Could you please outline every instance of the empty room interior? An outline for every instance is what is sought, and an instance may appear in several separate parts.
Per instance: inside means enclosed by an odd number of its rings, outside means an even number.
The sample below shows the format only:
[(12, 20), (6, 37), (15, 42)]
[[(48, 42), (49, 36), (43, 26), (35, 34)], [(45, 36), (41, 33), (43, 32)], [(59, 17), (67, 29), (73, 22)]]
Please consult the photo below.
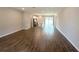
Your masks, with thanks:
[(79, 8), (77, 7), (0, 7), (0, 52), (78, 52), (79, 50)]

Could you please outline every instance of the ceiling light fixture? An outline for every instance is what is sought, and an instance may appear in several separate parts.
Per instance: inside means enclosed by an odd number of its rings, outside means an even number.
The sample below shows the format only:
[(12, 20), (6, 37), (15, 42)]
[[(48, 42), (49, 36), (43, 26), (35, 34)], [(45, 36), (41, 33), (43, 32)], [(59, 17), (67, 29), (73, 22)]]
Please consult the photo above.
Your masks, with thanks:
[(24, 8), (21, 9), (24, 10)]

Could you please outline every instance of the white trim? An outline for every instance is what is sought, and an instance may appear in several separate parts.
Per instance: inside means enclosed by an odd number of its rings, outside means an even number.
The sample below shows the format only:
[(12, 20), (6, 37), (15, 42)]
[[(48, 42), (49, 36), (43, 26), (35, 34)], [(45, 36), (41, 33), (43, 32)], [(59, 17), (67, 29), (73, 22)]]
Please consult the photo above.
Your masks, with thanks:
[(0, 36), (0, 38), (1, 38), (8, 35), (12, 34), (19, 31), (24, 30), (22, 28), (17, 30), (16, 30), (8, 33)]
[(66, 33), (62, 33), (64, 32), (57, 26), (56, 27), (61, 34), (73, 45), (77, 50), (78, 52), (79, 50), (77, 46), (76, 48), (76, 45), (64, 34)]
[(8, 33), (0, 36), (1, 39), (3, 37), (9, 35), (22, 30), (26, 30), (30, 29), (30, 25), (29, 27), (19, 29)]
[(30, 26), (26, 27), (25, 26), (24, 30), (27, 30), (31, 28)]

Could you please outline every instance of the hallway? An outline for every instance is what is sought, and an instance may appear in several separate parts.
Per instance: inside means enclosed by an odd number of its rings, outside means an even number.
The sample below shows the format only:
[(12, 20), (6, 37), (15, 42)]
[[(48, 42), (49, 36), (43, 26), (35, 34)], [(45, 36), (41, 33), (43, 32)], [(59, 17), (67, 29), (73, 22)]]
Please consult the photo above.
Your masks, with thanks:
[(24, 52), (25, 51), (32, 52), (30, 51), (35, 52), (73, 52), (74, 51), (75, 53), (76, 49), (65, 39), (67, 38), (64, 38), (56, 28), (54, 28), (54, 32), (51, 33), (51, 34), (47, 32), (44, 31), (43, 28), (34, 27), (36, 28), (32, 28), (28, 30), (23, 30), (10, 35), (6, 36), (2, 38), (0, 38), (0, 51), (9, 52)]
[[(60, 51), (64, 52), (67, 51), (65, 52), (79, 51), (79, 35), (78, 37), (79, 30), (79, 26), (78, 28), (79, 23), (78, 19), (79, 13), (79, 9), (78, 7), (74, 8), (76, 7), (71, 8), (55, 7), (34, 7), (36, 8), (30, 7), (14, 7), (8, 8), (4, 7), (6, 8), (0, 8), (0, 51), (6, 52), (11, 51), (17, 51), (15, 52), (24, 51), (29, 51), (29, 52), (33, 51), (38, 52), (36, 51), (41, 52), (46, 52), (44, 51), (51, 52), (49, 51), (56, 52), (62, 52)], [(32, 20), (35, 19), (34, 21)]]

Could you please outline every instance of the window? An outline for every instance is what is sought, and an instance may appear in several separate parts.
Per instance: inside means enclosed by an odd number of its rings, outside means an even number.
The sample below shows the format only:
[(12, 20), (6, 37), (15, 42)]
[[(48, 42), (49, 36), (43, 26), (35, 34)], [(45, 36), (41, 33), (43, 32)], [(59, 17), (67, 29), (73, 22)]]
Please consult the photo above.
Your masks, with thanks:
[(44, 17), (44, 19), (43, 26), (42, 26), (45, 32), (49, 34), (53, 34), (51, 33), (54, 32), (54, 26), (53, 22), (54, 24), (53, 17), (49, 16), (50, 17)]

